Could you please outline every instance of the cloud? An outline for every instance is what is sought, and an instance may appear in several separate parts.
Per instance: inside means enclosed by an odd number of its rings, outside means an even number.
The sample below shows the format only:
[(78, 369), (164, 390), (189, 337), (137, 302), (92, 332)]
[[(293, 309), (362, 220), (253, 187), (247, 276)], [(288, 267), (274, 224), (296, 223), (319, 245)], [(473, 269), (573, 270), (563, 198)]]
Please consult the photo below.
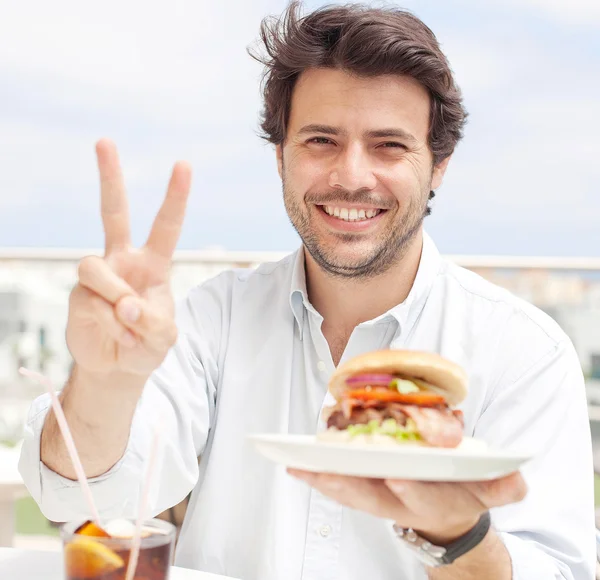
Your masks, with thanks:
[(256, 37), (260, 20), (275, 4), (266, 0), (236, 3), (225, 11), (219, 3), (192, 0), (161, 3), (106, 1), (94, 8), (73, 0), (58, 0), (49, 4), (40, 0), (33, 2), (3, 2), (0, 23), (0, 76), (3, 88), (0, 98), (0, 153), (4, 162), (0, 179), (0, 206), (25, 206), (32, 203), (68, 199), (74, 212), (97, 200), (97, 174), (93, 149), (94, 141), (103, 136), (113, 137), (120, 149), (127, 184), (134, 195), (149, 187), (161, 197), (172, 166), (177, 158), (188, 158), (198, 169), (220, 167), (236, 158), (257, 159), (249, 150), (261, 143), (256, 137), (257, 115), (260, 105), (258, 86), (260, 67), (246, 53), (246, 48)]
[[(0, 54), (0, 63), (8, 67), (74, 79), (80, 82), (107, 89), (129, 90), (135, 93), (150, 91), (168, 91), (170, 87), (197, 89), (202, 85), (202, 72), (211, 76), (220, 72), (223, 64), (246, 70), (237, 56), (237, 47), (243, 46), (255, 37), (259, 19), (267, 10), (270, 3), (263, 0), (236, 3), (224, 11), (220, 4), (208, 1), (174, 0), (168, 3), (146, 2), (142, 0), (105, 0), (100, 6), (83, 5), (76, 0), (58, 0), (54, 2), (3, 2), (3, 17), (0, 26), (3, 50)], [(30, 17), (34, 9), (36, 18)]]
[[(487, 236), (493, 239), (493, 233), (503, 227), (515, 231), (530, 231), (534, 225), (537, 232), (547, 232), (546, 239), (550, 245), (557, 229), (562, 232), (563, 243), (571, 253), (589, 253), (589, 249), (580, 233), (587, 228), (592, 232), (598, 232), (597, 225), (600, 221), (600, 201), (595, 194), (600, 173), (597, 167), (597, 135), (600, 130), (600, 121), (589, 118), (596, 106), (590, 100), (553, 100), (540, 107), (536, 101), (525, 101), (510, 109), (492, 128), (476, 126), (474, 131), (460, 147), (450, 165), (444, 185), (441, 189), (434, 222), (443, 229), (443, 221), (464, 220), (479, 230), (489, 227)], [(600, 232), (596, 236), (600, 244)]]
[(600, 3), (596, 0), (510, 0), (511, 4), (521, 7), (528, 4), (563, 24), (571, 24), (592, 26), (596, 26), (600, 25)]
[[(93, 146), (98, 137), (111, 136), (118, 144), (131, 203), (134, 237), (141, 242), (162, 199), (174, 160), (188, 158), (194, 169), (193, 187), (181, 247), (220, 245), (232, 248), (291, 249), (298, 242), (283, 209), (272, 148), (256, 137), (260, 101), (259, 84), (261, 67), (246, 54), (246, 47), (256, 39), (262, 16), (282, 11), (284, 0), (238, 0), (227, 3), (187, 0), (158, 3), (108, 0), (94, 7), (74, 0), (0, 2), (0, 154), (4, 163), (0, 178), (0, 245), (98, 245), (102, 242), (98, 206), (98, 185)], [(430, 1), (401, 3), (416, 12), (434, 29), (449, 57), (471, 113), (465, 140), (451, 166), (430, 224), (446, 244), (457, 238), (454, 223), (462, 223), (464, 241), (481, 238), (488, 248), (506, 248), (501, 233), (511, 224), (524, 254), (543, 245), (544, 234), (550, 241), (560, 220), (569, 227), (572, 252), (584, 251), (594, 235), (591, 224), (600, 220), (599, 205), (594, 195), (600, 177), (596, 168), (596, 137), (600, 132), (593, 95), (600, 94), (600, 80), (591, 73), (600, 66), (591, 40), (582, 31), (579, 21), (597, 22), (595, 5), (577, 0), (569, 4), (568, 14), (552, 23), (539, 18), (540, 10), (553, 17), (560, 12), (557, 1), (530, 0), (510, 6), (466, 0)], [(527, 246), (527, 232), (534, 230), (542, 241)], [(310, 0), (307, 10), (324, 3)]]
[[(88, 183), (91, 176), (95, 176), (95, 169), (90, 154), (90, 143), (77, 136), (51, 129), (22, 120), (14, 119), (0, 121), (0, 157), (2, 161), (2, 170), (0, 174), (0, 209), (8, 206), (25, 208), (32, 204), (64, 195), (65, 185), (76, 188)], [(76, 206), (79, 198), (73, 197), (73, 201)]]
[[(43, 97), (65, 109), (103, 115), (117, 110), (123, 118), (130, 117), (154, 125), (169, 125), (173, 127), (193, 127), (208, 121), (224, 121), (225, 125), (246, 123), (259, 106), (258, 79), (261, 67), (244, 52), (256, 37), (260, 20), (272, 3), (265, 0), (236, 3), (225, 11), (220, 3), (188, 0), (154, 3), (137, 0), (128, 1), (108, 0), (94, 7), (72, 0), (59, 0), (49, 3), (39, 0), (35, 2), (4, 2), (0, 22), (0, 74), (24, 88), (35, 87), (44, 91)], [(31, 18), (32, 9), (37, 16)]]

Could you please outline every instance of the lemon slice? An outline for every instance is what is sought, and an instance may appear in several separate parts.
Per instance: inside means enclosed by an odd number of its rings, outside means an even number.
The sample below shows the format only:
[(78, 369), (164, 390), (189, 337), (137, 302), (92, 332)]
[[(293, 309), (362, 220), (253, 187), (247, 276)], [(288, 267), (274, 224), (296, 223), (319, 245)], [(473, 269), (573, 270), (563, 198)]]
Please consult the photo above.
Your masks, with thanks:
[(91, 579), (95, 578), (101, 574), (105, 574), (124, 567), (124, 560), (117, 554), (109, 548), (101, 543), (90, 538), (79, 537), (73, 540), (65, 546), (65, 564), (68, 576), (71, 576), (84, 579)]
[(88, 521), (85, 523), (76, 530), (76, 534), (85, 536), (98, 537), (104, 537), (108, 538), (112, 536), (108, 532), (101, 528), (91, 521)]

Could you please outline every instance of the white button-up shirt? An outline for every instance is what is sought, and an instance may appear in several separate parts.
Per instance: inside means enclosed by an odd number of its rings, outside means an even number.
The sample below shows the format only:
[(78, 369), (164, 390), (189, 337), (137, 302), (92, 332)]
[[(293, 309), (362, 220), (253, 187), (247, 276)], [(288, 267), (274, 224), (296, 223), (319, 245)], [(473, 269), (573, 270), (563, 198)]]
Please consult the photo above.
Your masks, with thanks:
[[(146, 386), (134, 418), (128, 448), (117, 466), (91, 482), (96, 502), (104, 517), (134, 516), (154, 424), (165, 419), (164, 450), (158, 463), (151, 502), (153, 513), (159, 513), (192, 494), (176, 552), (177, 565), (250, 580), (425, 580), (427, 571), (393, 533), (391, 522), (340, 506), (287, 474), (284, 467), (261, 457), (245, 439), (251, 433), (312, 434), (325, 427), (320, 417), (323, 406), (333, 402), (326, 386), (334, 365), (321, 326), (323, 318), (308, 301), (302, 249), (277, 263), (265, 264), (254, 271), (228, 271), (192, 290), (177, 314), (181, 338)], [(462, 406), (466, 433), (499, 448), (532, 451), (536, 457), (522, 469), (530, 491), (522, 503), (492, 510), (493, 523), (512, 556), (515, 580), (592, 580), (595, 554), (591, 441), (582, 372), (572, 344), (554, 321), (537, 309), (474, 274), (442, 259), (427, 235), (414, 287), (405, 302), (354, 329), (341, 360), (384, 347), (435, 351), (463, 366), (470, 376), (469, 393)], [(88, 511), (77, 483), (58, 476), (39, 461), (40, 433), (50, 401), (43, 395), (32, 405), (19, 468), (30, 491), (47, 517), (58, 522), (85, 517)]]

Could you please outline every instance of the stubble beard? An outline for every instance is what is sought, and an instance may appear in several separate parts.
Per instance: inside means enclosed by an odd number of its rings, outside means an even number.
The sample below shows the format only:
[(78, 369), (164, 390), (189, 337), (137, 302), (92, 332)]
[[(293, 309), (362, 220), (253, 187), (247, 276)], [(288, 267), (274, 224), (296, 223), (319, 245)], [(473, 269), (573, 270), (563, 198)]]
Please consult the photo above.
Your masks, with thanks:
[[(284, 202), (288, 216), (308, 252), (323, 271), (333, 277), (345, 279), (367, 280), (381, 275), (397, 264), (403, 259), (419, 231), (428, 212), (427, 207), (429, 187), (420, 192), (420, 195), (412, 196), (404, 215), (396, 217), (378, 237), (377, 241), (369, 253), (351, 261), (337, 256), (335, 250), (324, 247), (311, 223), (311, 217), (307, 207), (320, 202), (326, 203), (328, 199), (340, 201), (351, 201), (358, 203), (373, 203), (373, 196), (367, 192), (358, 192), (354, 193), (338, 191), (334, 193), (310, 194), (303, 198), (306, 206), (302, 206), (297, 195), (291, 190), (284, 177), (282, 185)], [(341, 243), (354, 243), (361, 234), (339, 233), (335, 235)], [(376, 206), (382, 202), (375, 202)], [(391, 211), (397, 207), (387, 209)]]

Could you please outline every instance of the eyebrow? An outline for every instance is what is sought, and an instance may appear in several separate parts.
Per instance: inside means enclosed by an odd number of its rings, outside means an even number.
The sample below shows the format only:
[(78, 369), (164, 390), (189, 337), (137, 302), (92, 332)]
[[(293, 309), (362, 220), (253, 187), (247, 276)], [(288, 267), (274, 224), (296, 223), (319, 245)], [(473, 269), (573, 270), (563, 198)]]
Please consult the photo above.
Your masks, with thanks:
[(374, 138), (397, 138), (414, 143), (417, 143), (417, 139), (410, 133), (402, 129), (388, 128), (383, 129), (367, 131), (365, 134), (365, 137), (373, 139)]
[[(399, 138), (416, 144), (418, 141), (412, 134), (402, 129), (396, 128), (384, 128), (382, 129), (370, 130), (364, 133), (364, 137), (369, 139), (380, 138)], [(340, 135), (345, 136), (347, 132), (336, 127), (322, 124), (310, 124), (302, 127), (298, 132), (298, 135), (318, 133), (330, 135)]]

